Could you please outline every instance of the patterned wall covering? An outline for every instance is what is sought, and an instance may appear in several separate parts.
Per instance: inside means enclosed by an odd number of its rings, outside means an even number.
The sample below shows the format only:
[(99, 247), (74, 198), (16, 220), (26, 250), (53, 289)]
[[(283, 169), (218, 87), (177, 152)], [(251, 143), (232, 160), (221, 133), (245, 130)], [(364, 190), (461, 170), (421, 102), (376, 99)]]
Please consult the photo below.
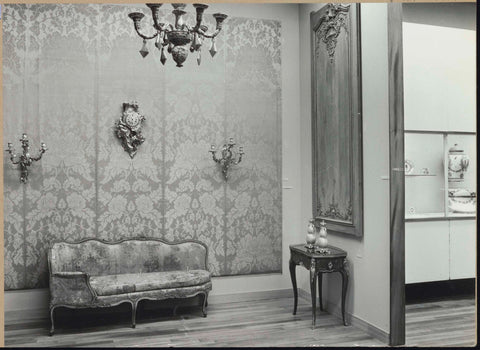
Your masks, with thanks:
[[(219, 51), (213, 61), (204, 47), (201, 67), (197, 67), (195, 57), (190, 57), (183, 68), (177, 68), (170, 56), (165, 67), (161, 66), (158, 53), (151, 42), (151, 54), (143, 60), (138, 52), (142, 44), (126, 14), (137, 10), (149, 14), (145, 6), (59, 4), (39, 5), (4, 5), (3, 16), (3, 52), (4, 138), (19, 148), (19, 137), (25, 130), (35, 148), (44, 140), (49, 148), (43, 159), (32, 166), (28, 184), (20, 184), (18, 169), (6, 158), (4, 163), (5, 289), (41, 288), (47, 286), (46, 249), (54, 241), (96, 237), (111, 240), (144, 235), (175, 240), (194, 238), (206, 242), (210, 249), (209, 264), (214, 276), (235, 275), (281, 271), (281, 100), (280, 23), (276, 21), (229, 17), (217, 42)], [(114, 122), (121, 116), (121, 103), (137, 100), (146, 119), (143, 133), (146, 139), (133, 161), (123, 150), (113, 131)], [(245, 146), (246, 156), (240, 166), (233, 167), (227, 184), (207, 151), (211, 142), (219, 144), (232, 137)], [(171, 21), (170, 7), (166, 5), (163, 15)], [(207, 16), (210, 29), (214, 26), (213, 17)]]

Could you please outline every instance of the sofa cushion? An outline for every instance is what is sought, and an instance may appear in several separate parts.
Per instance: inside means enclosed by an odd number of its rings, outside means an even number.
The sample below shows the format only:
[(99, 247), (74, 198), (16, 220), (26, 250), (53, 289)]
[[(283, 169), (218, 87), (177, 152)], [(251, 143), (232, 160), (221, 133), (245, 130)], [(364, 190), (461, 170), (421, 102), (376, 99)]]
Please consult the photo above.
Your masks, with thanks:
[(92, 287), (99, 296), (104, 296), (155, 290), (193, 286), (203, 284), (210, 281), (210, 272), (203, 270), (190, 270), (186, 271), (170, 271), (132, 274), (125, 274), (98, 276), (91, 276), (90, 283)]

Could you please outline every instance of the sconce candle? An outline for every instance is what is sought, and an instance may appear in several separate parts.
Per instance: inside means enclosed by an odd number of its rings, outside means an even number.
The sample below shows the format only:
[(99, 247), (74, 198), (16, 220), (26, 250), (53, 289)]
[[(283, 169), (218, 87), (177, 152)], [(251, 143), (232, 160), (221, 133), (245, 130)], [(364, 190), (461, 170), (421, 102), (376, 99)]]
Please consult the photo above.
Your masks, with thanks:
[(216, 152), (216, 147), (212, 144), (209, 152), (212, 153), (212, 157), (215, 162), (221, 165), (222, 169), (222, 173), (226, 181), (228, 178), (228, 170), (231, 165), (236, 165), (240, 163), (244, 154), (243, 147), (239, 147), (238, 158), (236, 152), (232, 150), (235, 144), (231, 137), (228, 144), (224, 144), (221, 150), (222, 157), (217, 159)]
[(31, 157), (29, 151), (29, 142), (27, 134), (23, 133), (21, 140), (23, 152), (21, 156), (16, 161), (17, 155), (13, 147), (12, 142), (7, 144), (8, 149), (5, 151), (10, 153), (10, 158), (13, 164), (20, 164), (21, 175), (20, 178), (21, 182), (26, 183), (28, 179), (28, 167), (34, 162), (32, 161), (37, 161), (41, 159), (43, 155), (47, 150), (46, 144), (41, 142), (41, 148), (37, 157)]

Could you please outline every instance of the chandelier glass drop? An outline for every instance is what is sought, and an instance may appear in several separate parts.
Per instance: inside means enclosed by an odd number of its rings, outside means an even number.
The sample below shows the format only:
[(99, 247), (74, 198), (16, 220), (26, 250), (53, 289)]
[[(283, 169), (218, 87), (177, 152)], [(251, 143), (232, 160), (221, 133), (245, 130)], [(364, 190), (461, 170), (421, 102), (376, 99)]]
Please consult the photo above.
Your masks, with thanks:
[[(140, 23), (145, 15), (139, 12), (130, 13), (129, 17), (133, 20), (135, 29), (137, 33), (143, 40), (143, 46), (139, 52), (144, 57), (148, 55), (147, 40), (155, 39), (155, 46), (161, 51), (160, 60), (163, 66), (167, 59), (165, 52), (165, 47), (172, 56), (178, 67), (182, 67), (188, 55), (188, 51), (192, 52), (197, 51), (197, 62), (199, 66), (201, 62), (201, 49), (203, 41), (207, 39), (211, 39), (211, 45), (209, 51), (212, 57), (217, 53), (215, 38), (222, 29), (222, 25), (227, 15), (219, 13), (212, 14), (216, 21), (216, 29), (211, 34), (207, 33), (208, 27), (202, 24), (203, 14), (208, 5), (202, 4), (193, 4), (196, 10), (196, 23), (194, 27), (191, 27), (185, 23), (183, 17), (186, 13), (185, 8), (187, 4), (177, 3), (172, 4), (175, 21), (174, 25), (160, 22), (160, 8), (162, 4), (157, 3), (153, 4), (145, 4), (151, 9), (153, 20), (153, 26), (156, 31), (155, 34), (149, 36), (140, 32)], [(189, 48), (186, 47), (190, 44)]]

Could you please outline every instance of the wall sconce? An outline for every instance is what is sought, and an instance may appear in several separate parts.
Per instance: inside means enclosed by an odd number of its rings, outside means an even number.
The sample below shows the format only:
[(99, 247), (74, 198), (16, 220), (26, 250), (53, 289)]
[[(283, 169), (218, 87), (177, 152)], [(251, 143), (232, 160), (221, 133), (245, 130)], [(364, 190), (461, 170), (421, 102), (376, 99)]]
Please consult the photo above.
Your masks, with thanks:
[(21, 172), (20, 181), (26, 183), (28, 179), (28, 167), (34, 162), (32, 161), (37, 161), (41, 159), (43, 154), (47, 149), (46, 144), (41, 142), (41, 148), (37, 157), (31, 157), (29, 151), (29, 141), (27, 137), (27, 134), (23, 133), (20, 140), (22, 144), (23, 154), (19, 156), (19, 158), (16, 162), (17, 155), (12, 147), (12, 143), (8, 143), (8, 148), (6, 151), (10, 153), (10, 158), (13, 164), (20, 164), (20, 168)]
[(239, 147), (238, 158), (237, 157), (237, 152), (233, 151), (232, 149), (235, 144), (231, 137), (228, 144), (224, 144), (221, 150), (222, 158), (217, 158), (216, 154), (217, 150), (216, 151), (216, 146), (212, 144), (209, 152), (212, 153), (212, 157), (215, 162), (221, 165), (223, 175), (226, 181), (228, 178), (228, 170), (231, 165), (236, 165), (240, 163), (242, 159), (243, 153), (243, 147)]

